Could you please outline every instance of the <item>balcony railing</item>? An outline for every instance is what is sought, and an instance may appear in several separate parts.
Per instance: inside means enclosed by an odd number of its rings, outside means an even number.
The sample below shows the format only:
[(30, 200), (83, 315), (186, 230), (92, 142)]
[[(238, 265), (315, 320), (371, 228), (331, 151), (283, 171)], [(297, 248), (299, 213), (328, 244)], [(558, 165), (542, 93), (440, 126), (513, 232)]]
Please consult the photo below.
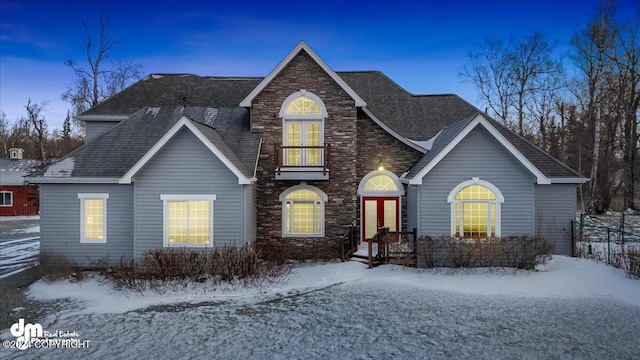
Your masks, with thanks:
[(281, 175), (282, 171), (313, 172), (322, 172), (322, 175), (326, 175), (329, 171), (328, 166), (330, 159), (330, 145), (326, 144), (323, 146), (287, 146), (275, 144), (276, 168), (277, 175)]

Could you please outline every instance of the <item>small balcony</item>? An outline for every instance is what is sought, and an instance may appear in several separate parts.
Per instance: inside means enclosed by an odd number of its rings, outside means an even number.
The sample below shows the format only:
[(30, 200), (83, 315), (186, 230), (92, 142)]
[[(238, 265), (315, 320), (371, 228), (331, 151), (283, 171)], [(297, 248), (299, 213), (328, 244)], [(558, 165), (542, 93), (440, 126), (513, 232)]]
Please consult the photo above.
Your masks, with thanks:
[(329, 180), (329, 171), (328, 166), (330, 158), (330, 145), (326, 144), (323, 146), (288, 146), (276, 144), (274, 147), (276, 164), (275, 175), (276, 180)]

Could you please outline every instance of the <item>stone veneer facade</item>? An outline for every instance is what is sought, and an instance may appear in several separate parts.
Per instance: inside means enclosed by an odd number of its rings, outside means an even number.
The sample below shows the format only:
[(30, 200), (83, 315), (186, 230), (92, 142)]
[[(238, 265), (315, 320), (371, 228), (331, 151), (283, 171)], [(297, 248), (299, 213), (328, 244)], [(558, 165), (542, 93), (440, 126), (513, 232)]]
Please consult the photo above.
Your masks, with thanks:
[[(378, 126), (362, 111), (356, 108), (352, 99), (303, 49), (282, 70), (252, 101), (251, 116), (251, 131), (261, 132), (263, 141), (260, 152), (256, 175), (257, 179), (257, 246), (276, 248), (288, 258), (301, 259), (322, 259), (340, 257), (340, 250), (338, 239), (344, 231), (343, 226), (359, 220), (359, 198), (357, 188), (362, 177), (381, 166), (399, 176), (421, 157), (421, 153), (404, 144)], [(326, 107), (328, 116), (324, 121), (324, 142), (331, 145), (329, 168), (329, 180), (319, 181), (305, 181), (309, 185), (315, 186), (327, 194), (329, 200), (325, 204), (325, 237), (282, 237), (282, 204), (279, 200), (280, 194), (292, 186), (299, 185), (302, 181), (284, 181), (275, 179), (276, 168), (274, 146), (282, 144), (283, 130), (283, 120), (278, 116), (282, 104), (288, 96), (303, 89), (319, 96)], [(403, 205), (403, 219), (406, 211)]]

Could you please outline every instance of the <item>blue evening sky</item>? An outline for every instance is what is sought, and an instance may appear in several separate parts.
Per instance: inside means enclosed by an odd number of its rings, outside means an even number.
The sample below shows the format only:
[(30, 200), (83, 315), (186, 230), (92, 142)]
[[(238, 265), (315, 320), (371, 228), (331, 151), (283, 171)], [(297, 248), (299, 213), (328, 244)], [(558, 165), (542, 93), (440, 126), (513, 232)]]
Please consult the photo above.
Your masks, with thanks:
[[(106, 14), (110, 21), (107, 30), (111, 38), (120, 41), (118, 49), (122, 57), (132, 59), (144, 66), (143, 73), (189, 73), (204, 75), (266, 76), (300, 40), (305, 40), (333, 70), (380, 70), (409, 91), (416, 94), (455, 93), (478, 106), (482, 106), (474, 86), (461, 82), (459, 72), (468, 59), (468, 54), (476, 50), (486, 37), (508, 38), (525, 35), (540, 30), (558, 43), (558, 54), (567, 54), (569, 38), (594, 15), (601, 0), (526, 0), (390, 1), (167, 1), (123, 1), (105, 0)], [(59, 98), (73, 78), (73, 72), (63, 64), (70, 59), (85, 65), (83, 19), (97, 32), (98, 17), (103, 1), (22, 1), (0, 0), (0, 108), (11, 122), (25, 113), (24, 106), (29, 98), (36, 102), (50, 101), (45, 115), (52, 129), (59, 129), (70, 106)], [(638, 0), (620, 0), (619, 11), (628, 13), (638, 10)]]

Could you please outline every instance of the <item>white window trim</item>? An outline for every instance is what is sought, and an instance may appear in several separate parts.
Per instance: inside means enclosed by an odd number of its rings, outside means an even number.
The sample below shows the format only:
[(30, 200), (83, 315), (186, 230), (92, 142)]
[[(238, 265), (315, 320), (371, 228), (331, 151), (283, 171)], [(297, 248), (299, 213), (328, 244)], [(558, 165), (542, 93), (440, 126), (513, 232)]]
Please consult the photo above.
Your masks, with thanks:
[[(501, 237), (501, 204), (504, 203), (504, 197), (501, 192), (496, 186), (489, 182), (484, 180), (480, 180), (478, 177), (474, 177), (470, 180), (464, 181), (456, 186), (450, 193), (447, 200), (450, 204), (450, 212), (451, 236), (455, 236), (456, 232), (455, 219), (455, 205), (460, 204), (459, 210), (460, 212), (460, 225), (461, 230), (464, 229), (463, 207), (462, 203), (485, 203), (488, 207), (487, 225), (490, 233), (491, 227), (490, 205), (495, 203), (496, 215), (495, 234), (492, 236)], [(472, 185), (479, 185), (487, 188), (493, 192), (496, 197), (496, 200), (456, 200), (455, 197), (461, 190)]]
[[(283, 102), (280, 109), (279, 116), (284, 119), (322, 119), (327, 118), (328, 114), (324, 103), (319, 96), (311, 92), (301, 89), (300, 91), (293, 93), (286, 98)], [(321, 113), (319, 114), (286, 114), (286, 109), (291, 102), (298, 98), (303, 96), (309, 98), (315, 102), (319, 106)]]
[[(304, 145), (301, 146), (307, 146), (306, 131), (306, 125), (313, 122), (318, 122), (320, 125), (320, 133), (319, 146), (324, 146), (324, 142), (325, 120), (328, 116), (326, 107), (320, 97), (311, 92), (301, 89), (301, 90), (291, 94), (283, 102), (278, 116), (282, 119), (282, 142), (283, 146), (288, 146), (288, 123), (299, 122), (301, 127), (301, 141)], [(315, 102), (320, 109), (320, 114), (286, 114), (286, 109), (291, 102), (302, 96), (309, 98)], [(324, 165), (325, 157), (325, 153), (323, 149), (320, 156), (320, 162)], [(305, 149), (301, 153), (302, 160), (306, 158)]]
[[(159, 199), (163, 201), (163, 247), (177, 247), (200, 248), (205, 248), (212, 247), (214, 243), (213, 233), (214, 229), (214, 203), (217, 198), (216, 194), (206, 194), (202, 195), (198, 194), (161, 194)], [(168, 218), (169, 214), (168, 207), (168, 203), (174, 201), (210, 201), (209, 238), (209, 244), (171, 244), (168, 238), (169, 228), (168, 230), (169, 223)]]
[[(358, 187), (357, 194), (361, 196), (382, 197), (397, 197), (405, 195), (404, 187), (396, 175), (391, 172), (387, 170), (375, 170), (365, 175), (360, 182)], [(385, 175), (391, 178), (395, 183), (398, 190), (389, 192), (390, 191), (377, 191), (365, 190), (365, 185), (370, 179), (377, 175)]]
[[(107, 211), (108, 207), (107, 203), (109, 198), (109, 193), (78, 193), (78, 199), (80, 199), (80, 229), (81, 227), (80, 243), (89, 243), (96, 244), (107, 243), (107, 231), (108, 227), (107, 218)], [(103, 218), (104, 234), (103, 239), (87, 239), (85, 233), (85, 204), (84, 200), (97, 200), (99, 199), (104, 200), (103, 211)]]
[[(328, 199), (327, 194), (317, 187), (305, 184), (301, 184), (289, 188), (280, 195), (279, 200), (282, 205), (282, 237), (297, 237), (301, 238), (308, 237), (325, 237), (325, 204)], [(292, 204), (297, 201), (298, 202), (314, 202), (314, 210), (317, 203), (320, 203), (320, 209), (321, 213), (320, 220), (321, 224), (320, 233), (304, 234), (294, 233), (286, 231), (286, 206), (288, 202)], [(309, 190), (315, 193), (322, 198), (319, 200), (305, 200), (301, 199), (291, 200), (287, 200), (286, 197), (291, 193), (298, 190)], [(315, 223), (316, 217), (314, 215), (314, 232), (316, 228)], [(291, 217), (291, 221), (293, 221), (293, 217)], [(292, 225), (291, 229), (293, 229)]]
[(14, 199), (13, 192), (11, 191), (2, 190), (4, 191), (0, 191), (0, 196), (1, 196), (3, 200), (6, 193), (10, 194), (10, 200), (9, 204), (4, 204), (0, 205), (0, 207), (12, 207), (13, 205), (13, 197)]

